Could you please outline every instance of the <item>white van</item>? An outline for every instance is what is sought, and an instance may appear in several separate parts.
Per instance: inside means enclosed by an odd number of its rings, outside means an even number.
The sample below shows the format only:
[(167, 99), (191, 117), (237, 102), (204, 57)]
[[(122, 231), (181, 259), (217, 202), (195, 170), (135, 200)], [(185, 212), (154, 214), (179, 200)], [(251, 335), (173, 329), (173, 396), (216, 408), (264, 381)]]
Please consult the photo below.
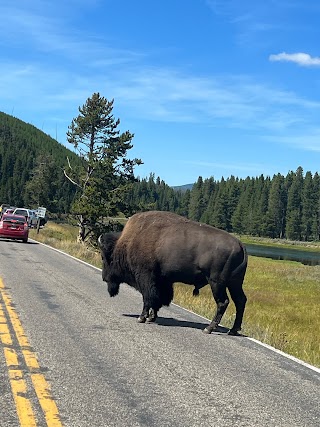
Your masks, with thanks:
[(27, 221), (28, 224), (30, 228), (36, 227), (37, 225), (38, 218), (35, 211), (30, 209), (24, 208), (16, 208), (13, 213), (13, 214), (18, 215), (22, 215), (26, 217)]

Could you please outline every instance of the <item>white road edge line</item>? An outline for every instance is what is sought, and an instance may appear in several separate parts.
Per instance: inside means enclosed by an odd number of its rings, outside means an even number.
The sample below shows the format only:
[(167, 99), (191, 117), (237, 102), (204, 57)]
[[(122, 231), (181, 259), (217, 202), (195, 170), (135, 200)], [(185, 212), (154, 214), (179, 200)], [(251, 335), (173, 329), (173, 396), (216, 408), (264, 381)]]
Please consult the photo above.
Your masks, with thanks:
[[(243, 337), (267, 349), (276, 353), (293, 361), (297, 363), (318, 373), (320, 373), (320, 369), (301, 360), (295, 357), (267, 344), (253, 338), (249, 337)], [(36, 243), (40, 244), (69, 257), (88, 266), (101, 272), (101, 269), (80, 259), (73, 256), (60, 250), (38, 241), (32, 239), (28, 239)], [(210, 320), (185, 308), (178, 305), (179, 304), (171, 303), (174, 305), (209, 322)]]

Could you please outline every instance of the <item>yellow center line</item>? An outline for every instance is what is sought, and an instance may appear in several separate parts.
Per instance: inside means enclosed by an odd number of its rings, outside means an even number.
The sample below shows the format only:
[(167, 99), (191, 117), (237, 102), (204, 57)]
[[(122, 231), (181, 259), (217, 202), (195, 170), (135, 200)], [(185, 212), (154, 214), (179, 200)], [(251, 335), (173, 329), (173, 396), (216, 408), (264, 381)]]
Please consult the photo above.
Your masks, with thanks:
[(21, 427), (30, 427), (37, 426), (36, 420), (30, 400), (27, 397), (27, 384), (24, 378), (19, 362), (17, 354), (14, 349), (7, 347), (12, 345), (12, 339), (8, 322), (10, 322), (27, 367), (29, 370), (33, 386), (47, 423), (47, 427), (63, 427), (56, 404), (51, 395), (50, 385), (40, 371), (40, 367), (36, 355), (32, 350), (19, 318), (13, 307), (12, 301), (10, 296), (6, 290), (2, 280), (0, 277), (0, 295), (2, 299), (9, 318), (7, 319), (0, 300), (0, 339), (4, 347), (5, 360), (8, 367), (11, 387), (14, 398)]
[(13, 393), (14, 398), (20, 423), (22, 427), (36, 427), (37, 425), (34, 413), (32, 409), (31, 401), (26, 397), (27, 389), (27, 385), (25, 380), (24, 380), (22, 371), (18, 369), (9, 369), (9, 376)]

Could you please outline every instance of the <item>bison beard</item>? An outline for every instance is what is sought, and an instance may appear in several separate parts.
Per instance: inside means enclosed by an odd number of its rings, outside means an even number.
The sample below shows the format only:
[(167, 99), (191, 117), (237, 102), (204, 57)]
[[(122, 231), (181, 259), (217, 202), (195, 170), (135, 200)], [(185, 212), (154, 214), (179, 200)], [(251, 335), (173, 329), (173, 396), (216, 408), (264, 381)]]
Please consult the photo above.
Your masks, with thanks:
[(108, 281), (108, 290), (110, 297), (112, 297), (116, 296), (119, 292), (119, 284), (115, 283), (110, 281), (109, 283)]
[(201, 288), (209, 283), (216, 303), (216, 312), (211, 323), (204, 330), (205, 334), (216, 330), (229, 303), (228, 290), (236, 308), (236, 316), (234, 324), (228, 333), (237, 336), (241, 326), (246, 303), (246, 298), (242, 287), (247, 265), (247, 256), (245, 248), (239, 240), (222, 230), (192, 221), (170, 212), (151, 211), (135, 214), (129, 219), (122, 233), (107, 233), (100, 236), (98, 240), (103, 261), (102, 278), (108, 285), (108, 291), (111, 297), (117, 295), (121, 283), (126, 283), (138, 290), (143, 296), (143, 310), (137, 321), (142, 323), (155, 321), (161, 307), (170, 305), (173, 298), (173, 283), (178, 282), (194, 285), (193, 295), (198, 295)]

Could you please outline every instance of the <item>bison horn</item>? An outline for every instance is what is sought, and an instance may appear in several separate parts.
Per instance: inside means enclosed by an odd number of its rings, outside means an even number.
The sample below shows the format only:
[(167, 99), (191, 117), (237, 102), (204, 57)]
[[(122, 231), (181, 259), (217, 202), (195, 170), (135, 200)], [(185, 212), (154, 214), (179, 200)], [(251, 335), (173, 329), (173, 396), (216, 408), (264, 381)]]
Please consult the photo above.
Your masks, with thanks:
[(101, 247), (102, 245), (102, 239), (101, 241), (102, 233), (98, 238), (98, 243)]

